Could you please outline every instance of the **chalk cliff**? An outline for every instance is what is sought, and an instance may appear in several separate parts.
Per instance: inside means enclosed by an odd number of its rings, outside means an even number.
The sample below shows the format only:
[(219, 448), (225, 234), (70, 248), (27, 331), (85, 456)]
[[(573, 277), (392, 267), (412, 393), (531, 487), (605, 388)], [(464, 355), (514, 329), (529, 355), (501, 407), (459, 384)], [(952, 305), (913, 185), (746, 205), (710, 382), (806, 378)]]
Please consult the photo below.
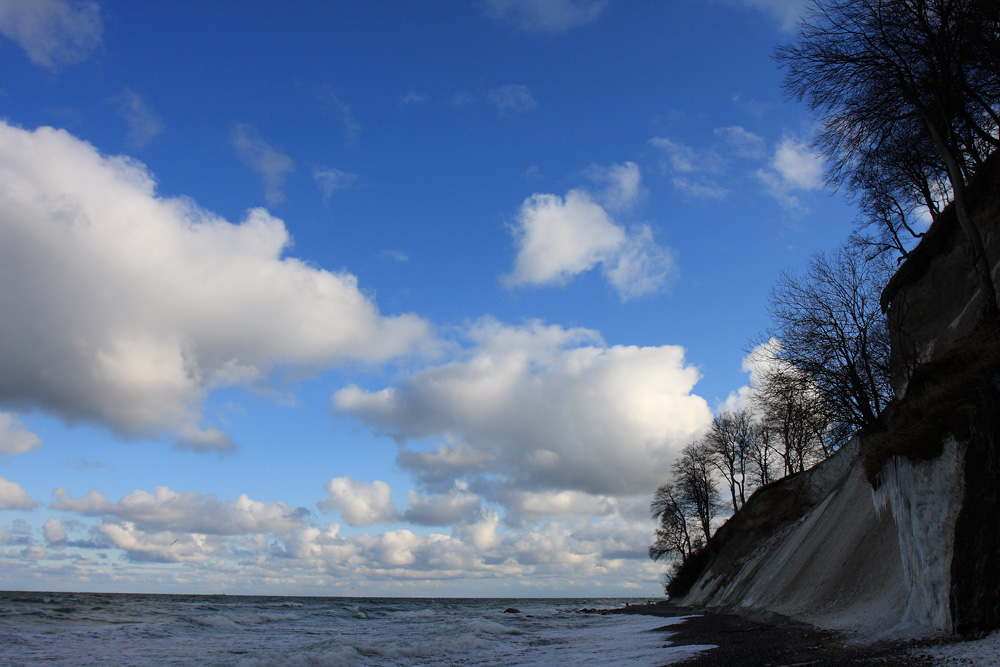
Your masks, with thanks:
[[(860, 434), (828, 460), (810, 470), (758, 490), (742, 510), (717, 531), (701, 556), (690, 562), (671, 595), (680, 604), (776, 612), (826, 627), (872, 634), (915, 625), (945, 632), (973, 633), (1000, 628), (1000, 323), (980, 321), (981, 295), (961, 232), (950, 211), (945, 211), (905, 261), (882, 295), (893, 335), (893, 382), (897, 400), (883, 415), (883, 428)], [(994, 267), (994, 280), (1000, 278), (1000, 162), (991, 161), (972, 185), (973, 211)]]

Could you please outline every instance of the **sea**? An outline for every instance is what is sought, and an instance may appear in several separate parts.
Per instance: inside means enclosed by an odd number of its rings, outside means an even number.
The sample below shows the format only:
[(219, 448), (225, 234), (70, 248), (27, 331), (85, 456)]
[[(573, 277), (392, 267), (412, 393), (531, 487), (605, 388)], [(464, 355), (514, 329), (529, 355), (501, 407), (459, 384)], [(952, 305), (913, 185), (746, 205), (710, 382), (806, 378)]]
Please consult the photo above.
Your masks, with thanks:
[(599, 611), (625, 606), (626, 599), (474, 599), (155, 595), (76, 593), (0, 592), (0, 664), (10, 667), (48, 665), (150, 666), (318, 667), (403, 665), (440, 666), (662, 665), (682, 660), (708, 646), (671, 646), (669, 629), (682, 618), (604, 614)]

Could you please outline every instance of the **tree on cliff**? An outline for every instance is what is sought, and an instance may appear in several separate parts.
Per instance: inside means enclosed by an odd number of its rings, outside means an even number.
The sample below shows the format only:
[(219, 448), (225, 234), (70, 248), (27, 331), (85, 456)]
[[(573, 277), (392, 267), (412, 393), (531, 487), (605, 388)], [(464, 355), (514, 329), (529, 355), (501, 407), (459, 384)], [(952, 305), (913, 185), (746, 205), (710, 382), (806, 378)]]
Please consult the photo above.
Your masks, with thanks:
[(972, 260), (983, 294), (983, 317), (1000, 317), (997, 294), (981, 235), (971, 213), (965, 189), (972, 175), (1000, 143), (1000, 4), (994, 0), (815, 0), (803, 23), (799, 43), (780, 48), (776, 57), (787, 68), (786, 89), (820, 114), (824, 124), (816, 141), (830, 162), (829, 180), (863, 193), (880, 186), (891, 197), (882, 201), (883, 212), (890, 209), (893, 196), (902, 202), (921, 190), (921, 178), (927, 184), (946, 179), (949, 193), (929, 192), (933, 197), (948, 194), (972, 255)]
[[(763, 394), (773, 394), (779, 404), (788, 404), (786, 393), (819, 391), (830, 431), (819, 434), (825, 443), (830, 440), (834, 446), (842, 444), (858, 429), (873, 425), (892, 397), (889, 369), (890, 342), (886, 319), (880, 308), (880, 294), (893, 270), (884, 255), (866, 260), (846, 244), (829, 255), (822, 253), (814, 255), (803, 275), (784, 272), (771, 292), (769, 309), (773, 324), (771, 335), (782, 343), (774, 353), (776, 358), (788, 366), (776, 365), (777, 376), (764, 383)], [(787, 377), (790, 369), (794, 369), (802, 375)]]
[(785, 360), (777, 358), (763, 374), (763, 380), (754, 391), (753, 402), (768, 433), (768, 444), (781, 462), (782, 470), (779, 478), (803, 471), (830, 454), (831, 450), (825, 439), (830, 422), (823, 398), (812, 378)]
[(755, 440), (760, 434), (750, 409), (726, 410), (715, 417), (704, 441), (710, 452), (712, 462), (729, 488), (734, 513), (745, 504), (751, 485), (751, 470), (754, 460), (752, 454), (755, 450)]
[(673, 554), (684, 561), (704, 545), (712, 534), (711, 525), (719, 506), (719, 495), (713, 475), (713, 465), (710, 451), (700, 439), (687, 445), (672, 467), (673, 476), (670, 481), (658, 488), (654, 494), (650, 509), (652, 517), (659, 522), (654, 542), (649, 548), (649, 556), (655, 561)]
[(656, 489), (649, 509), (653, 519), (658, 521), (654, 542), (648, 549), (650, 559), (657, 561), (672, 555), (676, 556), (683, 562), (693, 553), (695, 545), (689, 526), (689, 518), (691, 514), (690, 502), (675, 481), (670, 481)]
[(701, 440), (687, 445), (673, 465), (674, 478), (682, 492), (690, 500), (699, 531), (706, 542), (711, 537), (712, 531), (711, 524), (718, 512), (720, 497), (713, 474), (714, 468), (711, 449)]

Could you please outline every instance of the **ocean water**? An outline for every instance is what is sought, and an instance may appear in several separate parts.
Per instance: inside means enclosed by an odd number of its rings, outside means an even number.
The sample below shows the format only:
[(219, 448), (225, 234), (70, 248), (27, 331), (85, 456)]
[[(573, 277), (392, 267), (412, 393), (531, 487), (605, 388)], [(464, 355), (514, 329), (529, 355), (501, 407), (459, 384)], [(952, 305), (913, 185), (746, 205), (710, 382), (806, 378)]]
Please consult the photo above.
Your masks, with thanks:
[[(583, 609), (608, 609), (625, 605), (621, 599), (438, 599), (211, 596), (0, 592), (0, 663), (11, 667), (24, 665), (213, 666), (255, 667), (373, 665), (532, 665), (664, 665), (709, 647), (669, 647), (669, 630), (658, 630), (681, 620), (646, 616), (579, 613)], [(507, 608), (516, 608), (522, 613), (504, 613)]]

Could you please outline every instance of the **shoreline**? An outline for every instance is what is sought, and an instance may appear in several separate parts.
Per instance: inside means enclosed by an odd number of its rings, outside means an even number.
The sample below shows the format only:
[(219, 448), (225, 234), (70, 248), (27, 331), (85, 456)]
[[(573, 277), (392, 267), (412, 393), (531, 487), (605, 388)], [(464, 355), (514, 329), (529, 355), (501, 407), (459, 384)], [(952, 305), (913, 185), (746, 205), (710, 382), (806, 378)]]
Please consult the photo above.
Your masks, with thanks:
[(688, 617), (681, 622), (660, 629), (669, 632), (670, 646), (697, 645), (713, 645), (717, 647), (697, 654), (680, 663), (687, 667), (759, 667), (806, 664), (812, 667), (831, 667), (877, 665), (883, 667), (934, 667), (939, 661), (914, 653), (917, 649), (937, 647), (949, 642), (938, 639), (887, 640), (861, 644), (844, 633), (822, 629), (775, 614), (763, 614), (751, 616), (678, 606), (665, 602), (634, 605), (607, 611), (612, 614), (630, 614), (669, 617)]

